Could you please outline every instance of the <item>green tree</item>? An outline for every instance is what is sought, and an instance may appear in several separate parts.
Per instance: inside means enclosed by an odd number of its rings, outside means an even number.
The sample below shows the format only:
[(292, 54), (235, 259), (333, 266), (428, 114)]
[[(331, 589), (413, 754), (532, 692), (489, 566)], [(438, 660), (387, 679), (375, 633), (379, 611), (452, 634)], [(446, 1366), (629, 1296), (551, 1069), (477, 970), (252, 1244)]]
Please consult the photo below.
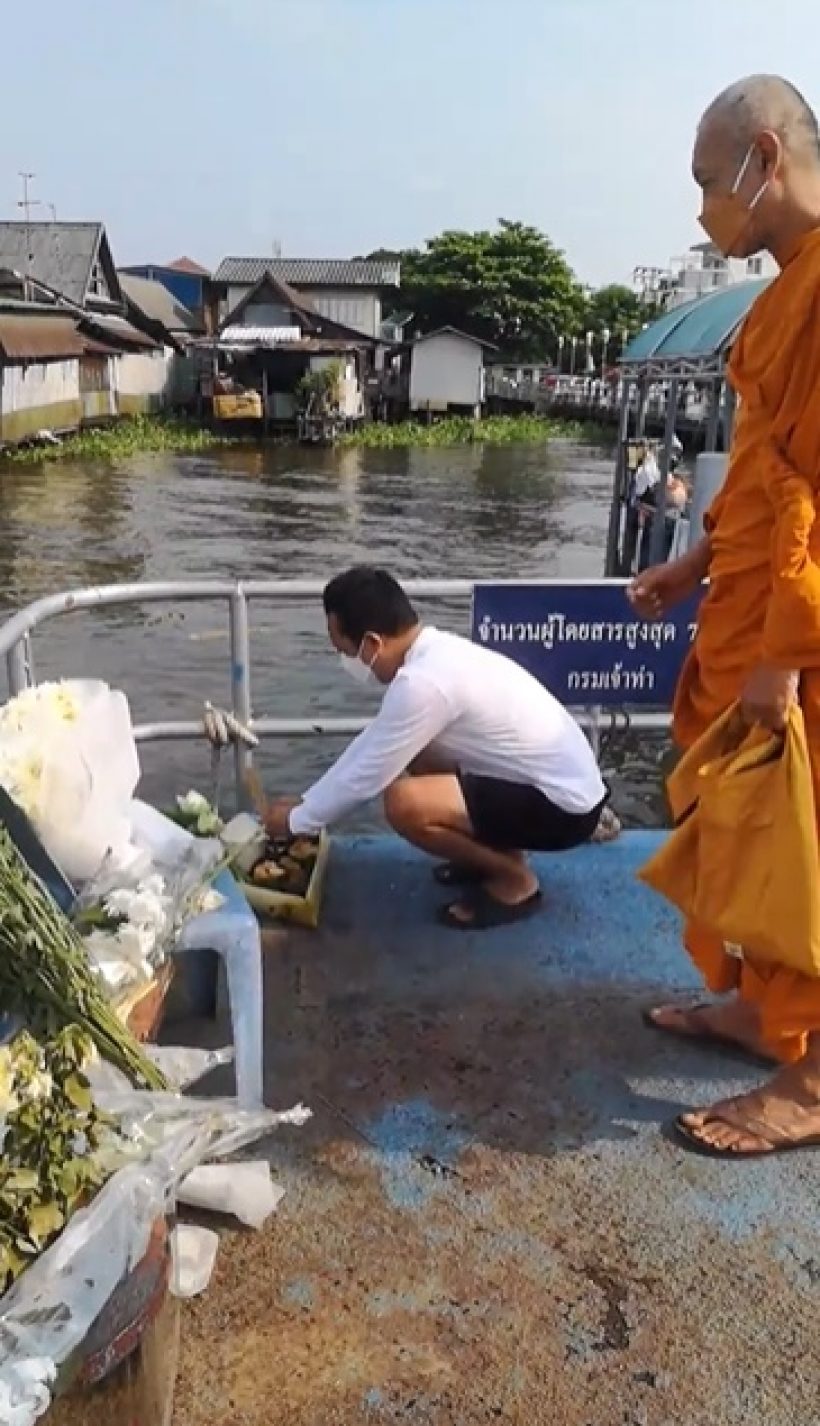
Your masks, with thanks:
[(414, 312), (414, 328), (426, 332), (449, 324), (490, 342), (511, 358), (540, 359), (556, 354), (558, 335), (582, 330), (583, 292), (562, 252), (537, 227), (502, 219), (495, 231), (447, 231), (429, 241), (423, 250), (403, 253), (400, 306)]
[(587, 300), (584, 315), (584, 329), (599, 333), (607, 328), (613, 335), (629, 334), (633, 336), (654, 314), (654, 309), (629, 287), (618, 284), (611, 284), (591, 293)]

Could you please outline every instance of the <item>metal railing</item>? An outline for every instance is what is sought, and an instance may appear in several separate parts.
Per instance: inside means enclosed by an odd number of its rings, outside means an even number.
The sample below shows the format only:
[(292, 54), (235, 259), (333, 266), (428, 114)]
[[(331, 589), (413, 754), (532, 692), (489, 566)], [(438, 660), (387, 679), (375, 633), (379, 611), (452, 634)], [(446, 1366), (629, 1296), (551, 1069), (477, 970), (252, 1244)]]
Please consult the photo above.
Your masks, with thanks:
[[(31, 635), (45, 623), (61, 615), (131, 604), (221, 601), (227, 606), (229, 629), (231, 712), (260, 738), (329, 735), (355, 735), (367, 726), (368, 719), (331, 717), (287, 718), (253, 714), (250, 601), (271, 600), (294, 603), (320, 600), (325, 585), (323, 580), (271, 580), (265, 581), (189, 580), (120, 584), (87, 588), (48, 595), (26, 606), (0, 626), (0, 658), (5, 658), (10, 697), (37, 683)], [(589, 731), (597, 752), (601, 732), (634, 728), (657, 731), (669, 727), (669, 712), (612, 710), (588, 707), (572, 709), (579, 723)], [(134, 727), (137, 742), (201, 739), (204, 735), (200, 719), (145, 722)], [(420, 599), (472, 599), (476, 582), (462, 579), (444, 580), (422, 579), (404, 583), (408, 596)], [(237, 800), (241, 803), (244, 775), (252, 761), (252, 750), (237, 742), (234, 749)], [(627, 585), (627, 580), (559, 580), (542, 582), (548, 586)], [(533, 581), (510, 581), (504, 583), (525, 585)]]

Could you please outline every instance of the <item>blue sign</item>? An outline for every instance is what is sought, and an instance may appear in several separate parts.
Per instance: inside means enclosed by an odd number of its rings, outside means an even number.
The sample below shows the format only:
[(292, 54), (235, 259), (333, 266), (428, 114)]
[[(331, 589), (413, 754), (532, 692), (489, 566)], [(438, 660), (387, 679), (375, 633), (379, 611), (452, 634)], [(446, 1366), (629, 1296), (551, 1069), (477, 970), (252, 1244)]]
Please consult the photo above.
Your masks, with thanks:
[(626, 596), (626, 582), (606, 580), (592, 583), (478, 584), (474, 588), (472, 637), (475, 642), (504, 654), (528, 670), (566, 706), (649, 706), (658, 708), (670, 706), (682, 664), (694, 637), (700, 592), (658, 623), (639, 619)]

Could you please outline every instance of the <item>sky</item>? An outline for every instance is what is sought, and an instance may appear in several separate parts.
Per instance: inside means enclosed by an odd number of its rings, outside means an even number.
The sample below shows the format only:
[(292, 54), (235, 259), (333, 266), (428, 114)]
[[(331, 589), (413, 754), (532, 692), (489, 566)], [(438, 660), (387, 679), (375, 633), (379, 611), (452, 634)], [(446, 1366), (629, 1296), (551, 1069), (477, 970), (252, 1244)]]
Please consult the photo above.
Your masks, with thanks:
[(34, 0), (5, 7), (2, 30), (3, 123), (0, 129), (0, 217), (20, 217), (21, 170), (33, 171), (32, 194), (64, 219), (104, 220), (119, 265), (190, 256), (211, 267), (224, 255), (348, 257), (380, 247), (414, 247), (446, 228), (488, 227), (501, 217), (535, 223), (561, 247), (583, 282), (629, 281), (636, 265), (666, 265), (699, 238), (698, 200), (688, 166), (697, 117), (716, 92), (747, 72), (781, 72), (820, 105), (820, 0), (539, 0)]

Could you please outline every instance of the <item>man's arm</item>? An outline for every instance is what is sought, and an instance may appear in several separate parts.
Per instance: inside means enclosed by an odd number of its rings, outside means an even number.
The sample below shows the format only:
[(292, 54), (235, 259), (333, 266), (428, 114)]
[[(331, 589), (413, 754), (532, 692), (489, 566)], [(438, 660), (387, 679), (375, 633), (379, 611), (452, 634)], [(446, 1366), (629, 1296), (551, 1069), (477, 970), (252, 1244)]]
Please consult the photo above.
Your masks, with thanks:
[(386, 694), (380, 711), (372, 723), (349, 746), (327, 773), (305, 793), (300, 803), (289, 815), (290, 830), (295, 835), (315, 835), (360, 805), (380, 795), (445, 728), (452, 717), (447, 700), (433, 683), (417, 673), (412, 679), (400, 676)]

